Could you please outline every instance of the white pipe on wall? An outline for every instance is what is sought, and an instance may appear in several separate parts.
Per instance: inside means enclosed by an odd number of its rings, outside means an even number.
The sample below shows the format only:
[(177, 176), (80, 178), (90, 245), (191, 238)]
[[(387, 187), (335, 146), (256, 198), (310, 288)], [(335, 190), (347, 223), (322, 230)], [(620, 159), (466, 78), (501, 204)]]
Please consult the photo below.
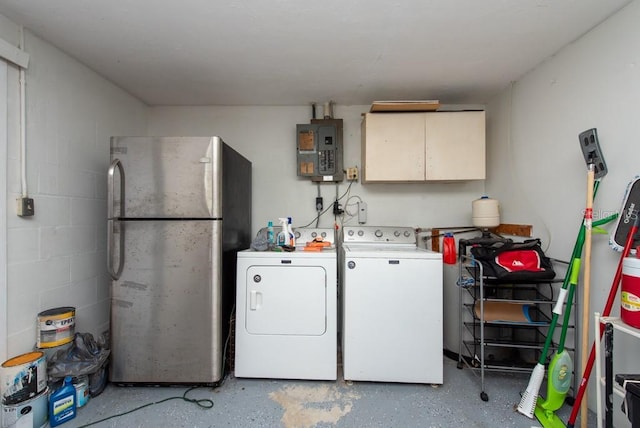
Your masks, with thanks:
[[(26, 92), (25, 69), (21, 67), (19, 74), (20, 98), (20, 142), (21, 164), (21, 185), (22, 197), (28, 197), (26, 166)], [(20, 26), (20, 49), (24, 51), (24, 30), (22, 26)]]

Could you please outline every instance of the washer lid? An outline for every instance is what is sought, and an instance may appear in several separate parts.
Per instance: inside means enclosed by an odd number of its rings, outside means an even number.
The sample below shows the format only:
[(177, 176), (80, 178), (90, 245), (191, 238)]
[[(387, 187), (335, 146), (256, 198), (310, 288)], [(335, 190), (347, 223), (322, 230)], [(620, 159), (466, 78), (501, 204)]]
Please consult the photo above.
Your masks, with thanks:
[(441, 253), (413, 246), (392, 245), (388, 246), (378, 245), (357, 245), (344, 243), (343, 248), (346, 257), (368, 257), (391, 258), (416, 258), (432, 260), (442, 260), (442, 255)]

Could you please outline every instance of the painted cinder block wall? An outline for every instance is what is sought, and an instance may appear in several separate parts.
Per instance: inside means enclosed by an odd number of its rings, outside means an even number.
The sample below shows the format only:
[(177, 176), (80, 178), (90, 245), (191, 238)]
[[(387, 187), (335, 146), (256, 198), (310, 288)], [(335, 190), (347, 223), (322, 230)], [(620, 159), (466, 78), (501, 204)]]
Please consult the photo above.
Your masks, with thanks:
[[(11, 65), (8, 79), (9, 101), (7, 167), (7, 352), (9, 357), (28, 351), (36, 344), (36, 315), (46, 309), (64, 306), (76, 306), (76, 331), (89, 332), (97, 336), (109, 328), (109, 283), (105, 269), (106, 229), (106, 167), (109, 161), (109, 136), (117, 134), (145, 134), (147, 124), (147, 106), (45, 41), (25, 31), (25, 49), (30, 55), (26, 84), (27, 113), (27, 179), (29, 196), (35, 199), (35, 216), (28, 218), (17, 217), (15, 209), (16, 199), (21, 193), (20, 154), (18, 117), (19, 111), (18, 70)], [(3, 39), (17, 45), (19, 28), (2, 16)]]

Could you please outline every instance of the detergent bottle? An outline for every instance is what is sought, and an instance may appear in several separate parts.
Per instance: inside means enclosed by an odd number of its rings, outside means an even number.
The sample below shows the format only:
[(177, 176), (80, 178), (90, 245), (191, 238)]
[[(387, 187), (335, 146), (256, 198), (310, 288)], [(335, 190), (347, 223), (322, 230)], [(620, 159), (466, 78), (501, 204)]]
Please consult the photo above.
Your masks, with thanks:
[(267, 240), (268, 244), (270, 247), (274, 245), (275, 243), (274, 237), (273, 222), (271, 221), (268, 222), (267, 233)]
[(279, 219), (281, 226), (281, 231), (278, 233), (277, 238), (276, 244), (279, 246), (289, 245), (288, 232), (288, 219), (286, 218), (279, 218)]
[(457, 254), (456, 256), (455, 240), (452, 233), (445, 233), (443, 240), (443, 262), (446, 264), (456, 264), (456, 260)]
[(288, 238), (289, 242), (288, 243), (291, 247), (295, 247), (296, 240), (295, 238), (295, 234), (293, 230), (292, 223), (292, 218), (288, 216)]

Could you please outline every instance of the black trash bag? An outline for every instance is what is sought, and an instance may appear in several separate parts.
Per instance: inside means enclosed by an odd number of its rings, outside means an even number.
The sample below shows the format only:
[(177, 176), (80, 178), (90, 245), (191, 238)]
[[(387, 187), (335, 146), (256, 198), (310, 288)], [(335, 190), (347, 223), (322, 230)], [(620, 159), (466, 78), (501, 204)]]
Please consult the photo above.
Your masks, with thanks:
[(110, 352), (108, 348), (108, 338), (101, 337), (100, 343), (97, 342), (90, 333), (76, 333), (74, 337), (74, 341), (71, 347), (57, 351), (48, 362), (48, 373), (50, 384), (61, 383), (65, 376), (78, 377), (83, 376), (87, 376), (89, 381), (89, 388), (90, 396), (94, 397), (100, 394), (105, 388), (107, 381), (107, 373), (108, 359)]

